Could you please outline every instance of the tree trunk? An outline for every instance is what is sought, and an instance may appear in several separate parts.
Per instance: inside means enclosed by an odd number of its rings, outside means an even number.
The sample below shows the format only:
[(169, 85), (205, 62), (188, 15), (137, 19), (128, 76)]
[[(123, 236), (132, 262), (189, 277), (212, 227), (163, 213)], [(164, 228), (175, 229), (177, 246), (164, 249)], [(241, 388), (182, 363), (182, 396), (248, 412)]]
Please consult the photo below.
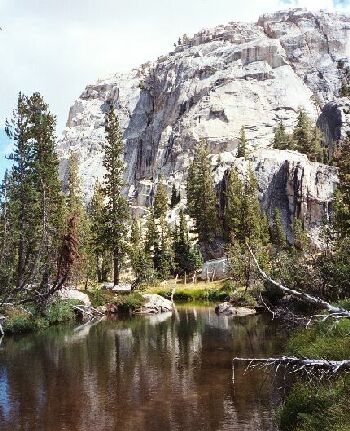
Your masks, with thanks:
[(119, 285), (119, 280), (120, 276), (119, 271), (119, 255), (118, 250), (114, 250), (113, 253), (113, 281), (114, 285)]
[(249, 362), (248, 367), (253, 367), (257, 365), (276, 366), (282, 365), (286, 366), (290, 366), (299, 371), (304, 370), (313, 369), (313, 370), (317, 369), (326, 371), (334, 373), (339, 371), (343, 371), (350, 372), (350, 360), (335, 361), (331, 360), (307, 359), (303, 359), (295, 357), (286, 357), (284, 356), (280, 358), (243, 358), (235, 357), (233, 360), (233, 366), (237, 362)]
[(332, 316), (339, 318), (343, 317), (350, 319), (350, 312), (340, 307), (334, 306), (320, 298), (311, 295), (306, 293), (291, 289), (277, 282), (267, 275), (261, 268), (251, 248), (247, 242), (246, 245), (261, 276), (264, 279), (279, 289), (284, 293), (291, 295), (295, 297), (318, 307), (321, 309), (327, 310)]

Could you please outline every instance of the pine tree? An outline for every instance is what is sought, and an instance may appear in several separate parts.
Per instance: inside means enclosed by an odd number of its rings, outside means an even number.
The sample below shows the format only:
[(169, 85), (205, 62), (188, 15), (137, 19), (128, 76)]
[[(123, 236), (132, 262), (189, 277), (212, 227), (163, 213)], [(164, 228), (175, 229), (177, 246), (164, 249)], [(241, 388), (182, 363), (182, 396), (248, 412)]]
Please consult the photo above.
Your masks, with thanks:
[(90, 235), (91, 247), (95, 262), (94, 265), (98, 283), (107, 281), (107, 278), (110, 271), (110, 256), (104, 245), (103, 234), (104, 236), (104, 230), (105, 198), (101, 184), (97, 182), (94, 189), (94, 193), (89, 206), (89, 216), (91, 221), (90, 228), (91, 233)]
[(286, 248), (287, 244), (286, 234), (285, 233), (282, 222), (281, 212), (278, 208), (274, 208), (273, 215), (273, 221), (270, 231), (271, 229), (271, 238), (273, 243), (278, 251), (282, 250), (282, 249)]
[(307, 155), (313, 161), (323, 161), (322, 139), (322, 135), (317, 127), (313, 127), (310, 119), (304, 110), (300, 109), (298, 113), (297, 123), (293, 131), (293, 143), (292, 148), (302, 153)]
[(226, 199), (226, 205), (224, 219), (224, 231), (227, 242), (234, 238), (238, 233), (240, 228), (241, 216), (241, 207), (243, 196), (243, 184), (239, 177), (237, 170), (234, 167), (229, 174), (227, 187), (225, 199)]
[(196, 246), (192, 245), (189, 236), (188, 228), (186, 220), (183, 209), (181, 209), (179, 215), (179, 226), (175, 226), (173, 247), (174, 253), (175, 273), (182, 275), (185, 273), (190, 273), (194, 271), (202, 266), (202, 259), (200, 254)]
[(77, 283), (85, 279), (85, 287), (87, 287), (88, 279), (94, 276), (93, 265), (94, 260), (91, 245), (91, 229), (90, 222), (85, 205), (84, 205), (79, 174), (78, 157), (76, 153), (71, 152), (68, 164), (67, 197), (66, 196), (67, 219), (68, 220), (74, 217), (77, 234), (79, 260), (77, 260), (71, 274), (73, 280)]
[(14, 140), (14, 151), (11, 157), (13, 164), (10, 177), (11, 178), (8, 196), (9, 219), (11, 219), (11, 237), (14, 241), (13, 248), (16, 253), (16, 267), (13, 271), (16, 279), (15, 284), (17, 293), (31, 295), (26, 286), (33, 283), (37, 285), (36, 293), (40, 290), (40, 298), (45, 299), (60, 285), (57, 276), (57, 261), (64, 227), (63, 220), (64, 207), (58, 174), (58, 160), (55, 150), (55, 117), (50, 113), (47, 105), (39, 93), (35, 93), (30, 97), (19, 94), (17, 106), (11, 121), (6, 123), (6, 131), (9, 137)]
[(333, 224), (338, 238), (350, 238), (350, 138), (348, 137), (339, 147), (335, 155), (334, 160), (339, 170), (339, 184), (335, 194), (334, 205)]
[(245, 158), (246, 156), (246, 151), (247, 141), (245, 133), (245, 129), (244, 126), (242, 126), (240, 131), (240, 135), (237, 150), (237, 156), (238, 158), (242, 157)]
[(175, 183), (172, 184), (171, 198), (170, 207), (173, 208), (180, 202), (181, 198), (180, 192), (178, 192), (176, 188)]
[(140, 284), (144, 282), (151, 282), (154, 277), (154, 272), (152, 268), (152, 263), (149, 255), (146, 255), (144, 245), (142, 241), (142, 236), (141, 227), (137, 220), (133, 219), (131, 227), (130, 246), (130, 256), (132, 268), (135, 274), (136, 278), (137, 284)]
[(105, 247), (111, 251), (113, 258), (113, 281), (115, 285), (119, 285), (119, 278), (121, 261), (125, 253), (127, 247), (127, 243), (126, 239), (128, 230), (127, 225), (129, 218), (129, 210), (127, 201), (123, 195), (124, 153), (122, 134), (120, 130), (119, 123), (112, 106), (111, 105), (105, 117), (105, 124), (106, 140), (104, 148), (105, 152), (103, 163), (106, 173), (104, 177), (103, 189), (106, 201), (104, 224), (103, 242)]
[[(242, 186), (234, 173), (233, 179), (235, 191), (229, 198), (227, 206), (232, 206), (239, 205), (238, 211), (235, 211), (234, 217), (231, 223), (231, 234), (230, 243), (228, 247), (229, 265), (232, 274), (235, 279), (243, 283), (247, 289), (250, 285), (256, 270), (250, 254), (247, 248), (247, 243), (253, 250), (264, 268), (268, 263), (266, 247), (269, 243), (268, 223), (266, 217), (262, 214), (258, 198), (258, 188), (256, 179), (254, 174), (250, 167), (249, 168)], [(229, 200), (233, 199), (234, 205)]]
[(214, 181), (208, 153), (205, 143), (202, 140), (196, 147), (193, 161), (189, 168), (187, 183), (187, 189), (188, 211), (191, 217), (195, 219), (196, 229), (198, 233), (199, 241), (211, 242), (218, 233), (218, 219), (216, 205), (216, 195), (214, 185)]
[(4, 294), (12, 288), (15, 278), (16, 250), (16, 240), (13, 229), (14, 223), (13, 215), (14, 213), (12, 205), (14, 201), (11, 201), (9, 196), (12, 185), (11, 182), (11, 176), (6, 170), (0, 190), (0, 295)]
[(293, 235), (294, 239), (294, 248), (300, 251), (304, 252), (308, 250), (310, 246), (310, 239), (307, 234), (304, 228), (302, 220), (298, 219), (299, 218), (294, 218), (292, 226)]
[(282, 119), (278, 124), (274, 130), (273, 148), (277, 149), (284, 150), (290, 149), (291, 146), (290, 137), (286, 132), (285, 126), (284, 126)]
[(39, 195), (40, 228), (42, 240), (40, 247), (41, 251), (41, 265), (38, 271), (42, 275), (41, 288), (49, 289), (50, 277), (55, 270), (58, 250), (64, 230), (64, 205), (60, 182), (58, 174), (59, 163), (57, 155), (55, 151), (55, 133), (56, 119), (49, 111), (48, 106), (39, 93), (34, 93), (28, 100), (30, 115), (31, 129), (31, 139), (34, 146), (35, 155), (34, 164), (34, 175), (36, 176), (37, 188)]
[(35, 155), (35, 150), (30, 140), (30, 115), (28, 103), (28, 98), (20, 93), (18, 97), (17, 107), (13, 114), (11, 123), (6, 122), (6, 132), (9, 138), (14, 140), (15, 147), (13, 154), (9, 157), (13, 160), (13, 165), (11, 174), (13, 183), (11, 190), (11, 199), (14, 203), (15, 212), (13, 229), (17, 239), (17, 268), (16, 272), (17, 276), (16, 286), (18, 290), (22, 289), (29, 280), (31, 272), (31, 268), (34, 263), (34, 258), (38, 253), (37, 246), (39, 235), (39, 225), (38, 221), (39, 213), (38, 205), (39, 197), (36, 187), (36, 180), (34, 171)]
[(173, 267), (173, 257), (172, 253), (170, 227), (167, 222), (168, 198), (165, 186), (160, 177), (158, 184), (153, 207), (153, 213), (156, 220), (156, 224), (159, 235), (157, 243), (155, 244), (154, 253), (154, 267), (159, 275), (160, 278), (165, 279), (169, 277)]
[(166, 214), (168, 209), (168, 198), (167, 194), (166, 187), (161, 176), (159, 177), (154, 202), (154, 214), (155, 218), (161, 219), (162, 218), (166, 218)]

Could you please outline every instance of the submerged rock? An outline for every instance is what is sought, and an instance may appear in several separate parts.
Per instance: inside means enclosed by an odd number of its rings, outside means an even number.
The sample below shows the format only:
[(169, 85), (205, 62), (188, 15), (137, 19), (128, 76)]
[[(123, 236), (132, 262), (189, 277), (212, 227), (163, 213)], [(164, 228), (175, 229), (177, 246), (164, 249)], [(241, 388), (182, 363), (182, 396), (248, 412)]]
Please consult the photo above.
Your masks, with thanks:
[(138, 314), (156, 314), (160, 313), (169, 312), (173, 310), (173, 303), (169, 300), (157, 294), (142, 294), (146, 301), (144, 305), (140, 309), (135, 312)]
[(242, 307), (238, 307), (228, 302), (225, 302), (220, 304), (215, 307), (215, 312), (218, 314), (223, 314), (227, 316), (245, 316), (252, 315), (256, 314), (256, 310), (254, 308)]

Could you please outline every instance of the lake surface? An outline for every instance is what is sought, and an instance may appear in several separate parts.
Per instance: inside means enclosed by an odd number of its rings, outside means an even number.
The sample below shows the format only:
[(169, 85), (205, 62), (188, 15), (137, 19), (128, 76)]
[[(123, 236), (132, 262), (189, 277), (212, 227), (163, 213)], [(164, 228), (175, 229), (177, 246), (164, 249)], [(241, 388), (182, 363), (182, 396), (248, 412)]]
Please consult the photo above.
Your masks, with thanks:
[(259, 368), (246, 373), (243, 366), (235, 370), (235, 378), (233, 383), (232, 358), (236, 356), (263, 357), (281, 353), (286, 337), (267, 316), (253, 316), (241, 318), (231, 318), (215, 315), (212, 307), (181, 306), (176, 312), (157, 316), (140, 316), (119, 320), (105, 320), (96, 324), (77, 328), (67, 327), (51, 328), (42, 333), (13, 338), (5, 336), (0, 347), (0, 430), (43, 430), (47, 431), (106, 430), (131, 431), (204, 430), (270, 431), (275, 429), (273, 412), (278, 396), (273, 375)]

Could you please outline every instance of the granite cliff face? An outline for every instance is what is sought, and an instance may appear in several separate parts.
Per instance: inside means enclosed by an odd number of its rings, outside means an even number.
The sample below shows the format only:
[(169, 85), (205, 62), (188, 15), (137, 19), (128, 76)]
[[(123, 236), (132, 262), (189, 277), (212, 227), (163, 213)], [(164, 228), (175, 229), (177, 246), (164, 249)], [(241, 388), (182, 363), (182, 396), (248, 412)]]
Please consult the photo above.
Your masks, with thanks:
[(58, 148), (61, 161), (61, 172), (64, 179), (67, 158), (70, 150), (78, 152), (80, 160), (80, 171), (87, 200), (91, 195), (95, 181), (103, 176), (102, 164), (104, 133), (104, 113), (109, 102), (114, 105), (124, 131), (127, 193), (136, 212), (142, 213), (151, 202), (154, 185), (161, 172), (170, 188), (174, 181), (184, 194), (186, 173), (196, 143), (202, 138), (206, 139), (211, 148), (213, 166), (216, 170), (218, 183), (223, 178), (225, 167), (235, 163), (242, 164), (235, 156), (240, 127), (245, 126), (249, 144), (250, 158), (258, 178), (263, 206), (269, 213), (277, 204), (282, 210), (286, 227), (294, 215), (303, 217), (311, 230), (316, 231), (323, 217), (327, 216), (337, 178), (333, 168), (310, 162), (303, 156), (296, 153), (265, 149), (270, 146), (274, 127), (281, 118), (289, 129), (294, 125), (298, 107), (303, 107), (325, 132), (327, 146), (332, 146), (333, 141), (350, 130), (349, 99), (338, 97), (341, 75), (338, 65), (339, 59), (347, 63), (350, 50), (350, 17), (322, 12), (316, 13), (296, 9), (262, 16), (257, 23), (231, 23), (198, 33), (191, 38), (186, 37), (171, 53), (126, 74), (116, 75), (88, 86), (71, 108), (66, 128)]

